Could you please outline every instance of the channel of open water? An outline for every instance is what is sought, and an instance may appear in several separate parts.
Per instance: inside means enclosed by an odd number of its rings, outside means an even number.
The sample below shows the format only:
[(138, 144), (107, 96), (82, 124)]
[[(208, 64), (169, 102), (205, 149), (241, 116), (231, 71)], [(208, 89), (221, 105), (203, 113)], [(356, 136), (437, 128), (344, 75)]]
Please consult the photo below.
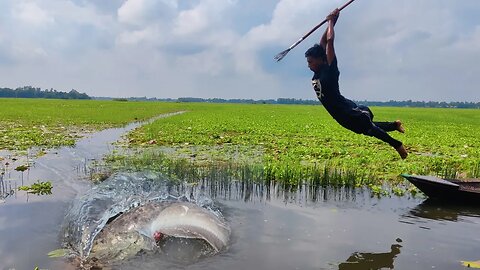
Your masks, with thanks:
[[(213, 199), (230, 225), (232, 233), (228, 249), (214, 256), (187, 265), (150, 256), (140, 256), (116, 265), (114, 269), (337, 269), (466, 269), (460, 262), (480, 260), (480, 208), (476, 207), (441, 205), (423, 198), (403, 197), (373, 197), (368, 190), (320, 188), (301, 186), (294, 190), (285, 190), (277, 186), (267, 186), (234, 182), (227, 184), (212, 183), (208, 179), (193, 188), (201, 190)], [(5, 159), (1, 161), (4, 173), (0, 179), (0, 269), (33, 269), (37, 266), (41, 269), (73, 269), (61, 258), (49, 258), (46, 253), (61, 247), (61, 225), (72, 202), (90, 189), (93, 185), (86, 179), (91, 161), (100, 159), (114, 148), (111, 143), (117, 141), (125, 133), (139, 125), (133, 124), (123, 128), (109, 129), (91, 135), (79, 141), (76, 146), (57, 149), (38, 158), (0, 153)], [(53, 182), (53, 195), (39, 196), (15, 190), (21, 185), (30, 185), (38, 180)], [(26, 172), (17, 172), (13, 168), (28, 162), (32, 165)]]

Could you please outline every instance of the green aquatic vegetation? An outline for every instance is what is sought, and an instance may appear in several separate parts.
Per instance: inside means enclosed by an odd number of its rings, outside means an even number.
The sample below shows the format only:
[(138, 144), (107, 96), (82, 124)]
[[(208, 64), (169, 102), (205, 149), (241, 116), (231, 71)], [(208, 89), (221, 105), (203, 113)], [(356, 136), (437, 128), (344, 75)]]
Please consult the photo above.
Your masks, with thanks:
[[(322, 173), (323, 177), (328, 175), (343, 179), (332, 181), (332, 185), (360, 185), (387, 180), (391, 183), (402, 183), (403, 179), (399, 180), (398, 175), (407, 172), (413, 174), (431, 174), (443, 177), (474, 177), (478, 175), (480, 158), (480, 110), (411, 108), (372, 108), (378, 121), (401, 119), (407, 131), (404, 135), (396, 132), (391, 134), (405, 143), (410, 155), (406, 160), (401, 160), (396, 152), (388, 145), (376, 139), (353, 133), (338, 125), (325, 111), (321, 106), (283, 105), (211, 104), (202, 103), (198, 104), (190, 103), (187, 113), (159, 120), (138, 129), (128, 135), (130, 148), (141, 147), (159, 149), (165, 147), (174, 149), (167, 153), (173, 157), (188, 157), (194, 164), (202, 160), (212, 162), (232, 159), (231, 153), (222, 153), (223, 149), (239, 147), (244, 157), (255, 157), (251, 163), (263, 164), (265, 178), (293, 182), (307, 180), (318, 181), (319, 168), (326, 168), (328, 174)], [(322, 183), (330, 183), (328, 179), (323, 179)], [(155, 144), (147, 144), (154, 139)]]
[[(395, 132), (391, 135), (405, 143), (410, 155), (406, 160), (401, 160), (391, 147), (376, 139), (353, 133), (338, 125), (321, 106), (299, 105), (181, 103), (53, 100), (0, 99), (0, 149), (27, 149), (33, 146), (46, 148), (72, 144), (86, 133), (104, 128), (123, 125), (132, 121), (145, 120), (162, 113), (182, 111), (186, 113), (156, 120), (139, 128), (128, 134), (122, 143), (128, 147), (136, 157), (124, 157), (123, 164), (142, 169), (170, 170), (180, 177), (200, 177), (214, 167), (222, 167), (232, 174), (251, 173), (266, 181), (280, 181), (293, 185), (300, 182), (309, 182), (315, 185), (352, 186), (364, 186), (373, 183), (379, 185), (386, 181), (392, 184), (405, 183), (397, 177), (402, 173), (435, 175), (440, 177), (469, 178), (480, 177), (480, 110), (467, 109), (392, 108), (380, 107), (372, 108), (377, 121), (401, 119), (407, 132), (403, 134)], [(158, 162), (147, 154), (143, 154), (142, 149), (149, 149), (167, 154), (168, 158)], [(117, 154), (115, 167), (122, 159)]]
[(472, 170), (471, 168), (471, 176), (474, 178), (479, 178), (480, 176), (480, 162), (475, 163), (477, 164), (473, 163), (471, 166)]
[(385, 196), (389, 196), (390, 195), (389, 191), (380, 185), (374, 185), (372, 184), (368, 186), (372, 192), (373, 195), (379, 197)]
[(26, 191), (26, 192), (38, 195), (48, 195), (52, 194), (52, 189), (53, 187), (50, 181), (42, 182), (38, 181), (38, 182), (33, 184), (29, 186), (21, 186), (17, 189), (19, 190)]
[(29, 168), (27, 165), (21, 165), (17, 167), (16, 166), (15, 170), (21, 172), (23, 172)]
[(128, 155), (113, 153), (104, 158), (110, 169), (114, 171), (137, 171), (148, 170), (160, 172), (172, 179), (182, 182), (196, 183), (207, 179), (211, 182), (222, 181), (230, 182), (233, 181), (250, 182), (268, 185), (273, 182), (280, 183), (286, 187), (293, 187), (302, 184), (308, 184), (309, 186), (336, 187), (341, 187), (345, 186), (354, 187), (359, 187), (371, 183), (371, 178), (360, 175), (353, 171), (336, 169), (332, 170), (329, 166), (297, 166), (293, 167), (288, 165), (276, 167), (271, 164), (265, 165), (258, 163), (252, 163), (229, 161), (223, 161), (197, 162), (193, 159), (173, 157), (169, 154), (162, 151), (154, 150), (144, 150)]
[(174, 103), (142, 102), (124, 102), (89, 100), (61, 100), (39, 99), (0, 99), (0, 134), (0, 149), (15, 150), (25, 150), (35, 146), (50, 148), (62, 146), (72, 146), (81, 137), (89, 133), (111, 127), (118, 127), (134, 121), (141, 121), (149, 119), (159, 114), (177, 111), (178, 104)]
[(66, 257), (70, 252), (70, 250), (66, 249), (57, 249), (52, 251), (47, 254), (49, 258), (57, 258)]
[(392, 193), (397, 196), (401, 197), (401, 196), (405, 195), (406, 191), (406, 190), (400, 187), (393, 187), (392, 189)]
[(408, 188), (406, 192), (408, 192), (412, 197), (416, 197), (419, 192), (418, 188), (417, 188), (412, 185), (410, 188)]

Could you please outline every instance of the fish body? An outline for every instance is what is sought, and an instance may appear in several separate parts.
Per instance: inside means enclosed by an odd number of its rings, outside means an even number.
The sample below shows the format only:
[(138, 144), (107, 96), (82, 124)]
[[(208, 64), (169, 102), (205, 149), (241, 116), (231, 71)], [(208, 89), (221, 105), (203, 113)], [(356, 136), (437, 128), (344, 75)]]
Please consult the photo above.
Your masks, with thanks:
[(108, 262), (122, 260), (133, 256), (143, 250), (155, 250), (155, 242), (153, 238), (142, 234), (139, 231), (146, 226), (169, 204), (165, 203), (147, 203), (147, 204), (137, 207), (116, 217), (105, 226), (95, 238), (89, 257)]
[(95, 238), (91, 251), (88, 257), (103, 262), (111, 262), (118, 261), (130, 258), (142, 251), (152, 251), (164, 248), (166, 247), (165, 243), (158, 245), (154, 238), (155, 232), (159, 232), (168, 237), (170, 243), (172, 238), (189, 239), (195, 239), (205, 241), (214, 250), (213, 254), (225, 248), (228, 242), (230, 230), (224, 220), (208, 210), (193, 203), (185, 202), (151, 202), (132, 209), (111, 219)]
[(226, 247), (230, 234), (230, 230), (226, 223), (220, 218), (208, 210), (195, 204), (186, 202), (172, 204), (160, 212), (151, 223), (150, 226), (146, 231), (152, 235), (156, 232), (159, 232), (165, 235), (182, 238), (203, 239), (217, 252)]

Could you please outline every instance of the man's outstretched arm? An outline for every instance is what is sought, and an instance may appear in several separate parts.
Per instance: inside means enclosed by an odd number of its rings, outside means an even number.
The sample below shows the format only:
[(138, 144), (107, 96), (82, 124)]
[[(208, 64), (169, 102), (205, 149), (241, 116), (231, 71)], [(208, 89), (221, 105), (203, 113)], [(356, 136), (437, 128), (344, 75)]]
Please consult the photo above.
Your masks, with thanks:
[(327, 35), (328, 27), (323, 34), (320, 41), (320, 45), (325, 49), (326, 49), (327, 41)]
[[(334, 27), (339, 15), (340, 10), (336, 9), (334, 11), (327, 16), (328, 24), (328, 26), (324, 35), (325, 37), (325, 47), (327, 57), (327, 61), (328, 65), (330, 65), (336, 57), (334, 47), (334, 40), (335, 36)], [(322, 39), (321, 42), (323, 42), (324, 37), (322, 35)]]
[[(327, 38), (328, 26), (327, 28), (324, 32), (320, 40), (320, 44), (325, 50), (326, 48), (327, 42)], [(333, 24), (335, 25), (338, 18), (338, 13), (337, 16), (334, 16)]]

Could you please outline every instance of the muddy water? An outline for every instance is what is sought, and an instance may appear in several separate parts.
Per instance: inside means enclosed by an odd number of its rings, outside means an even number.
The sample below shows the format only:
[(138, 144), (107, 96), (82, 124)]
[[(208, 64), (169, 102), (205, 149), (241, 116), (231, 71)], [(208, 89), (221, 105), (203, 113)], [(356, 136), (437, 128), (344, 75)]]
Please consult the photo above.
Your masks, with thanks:
[[(188, 265), (170, 261), (158, 255), (144, 255), (111, 267), (115, 269), (341, 269), (463, 269), (460, 260), (480, 260), (480, 208), (438, 205), (421, 198), (376, 198), (371, 196), (368, 191), (358, 190), (309, 189), (304, 187), (288, 192), (276, 187), (246, 186), (236, 182), (226, 186), (204, 183), (197, 188), (206, 190), (221, 208), (232, 229), (231, 242), (227, 250), (213, 257)], [(122, 129), (112, 129), (90, 136), (79, 142), (75, 148), (62, 148), (39, 158), (32, 158), (33, 167), (22, 173), (12, 170), (30, 157), (21, 157), (16, 161), (6, 158), (11, 162), (2, 178), (0, 212), (0, 269), (33, 269), (36, 265), (43, 269), (65, 269), (69, 267), (60, 259), (51, 259), (45, 254), (60, 247), (60, 226), (73, 199), (90, 188), (90, 184), (84, 178), (91, 162), (112, 150), (110, 143), (118, 139), (122, 134), (136, 126), (129, 126)], [(38, 180), (52, 182), (54, 187), (52, 196), (27, 195), (23, 192), (9, 192), (22, 184), (31, 184)]]

